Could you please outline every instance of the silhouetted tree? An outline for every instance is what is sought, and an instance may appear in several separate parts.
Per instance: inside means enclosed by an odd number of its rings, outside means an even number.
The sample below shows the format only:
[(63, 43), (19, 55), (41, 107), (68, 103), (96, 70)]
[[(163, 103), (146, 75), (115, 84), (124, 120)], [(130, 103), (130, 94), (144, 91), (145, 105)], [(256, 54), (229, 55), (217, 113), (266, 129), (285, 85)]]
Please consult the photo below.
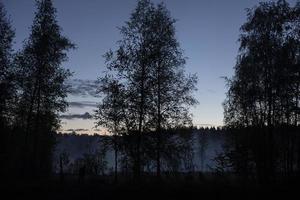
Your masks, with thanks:
[(299, 10), (298, 5), (292, 9), (286, 2), (281, 0), (276, 3), (262, 3), (257, 7), (248, 10), (248, 21), (241, 27), (242, 33), (240, 39), (241, 44), (240, 51), (235, 69), (235, 75), (229, 82), (228, 100), (225, 104), (225, 120), (226, 124), (246, 126), (257, 125), (262, 126), (267, 125), (269, 126), (281, 124), (293, 124), (297, 125), (299, 122), (297, 109), (299, 109), (299, 71), (300, 69), (298, 61), (299, 45), (299, 26), (298, 22), (299, 18)]
[(205, 168), (204, 163), (205, 159), (206, 151), (208, 144), (208, 137), (207, 133), (202, 132), (201, 131), (199, 135), (198, 133), (198, 139), (200, 159), (200, 165), (201, 171), (204, 171)]
[(5, 174), (7, 173), (5, 168), (8, 164), (9, 156), (9, 141), (10, 133), (12, 122), (12, 112), (13, 100), (16, 92), (15, 87), (14, 76), (14, 72), (12, 64), (12, 42), (15, 34), (6, 15), (2, 2), (0, 2), (0, 133), (1, 131), (0, 138), (0, 164), (1, 162), (0, 170), (0, 174)]
[[(194, 141), (192, 129), (183, 127), (178, 128), (168, 129), (161, 129), (161, 138), (160, 161), (160, 166), (165, 175), (172, 176), (177, 175), (181, 172), (192, 172), (194, 169), (194, 162), (193, 158), (194, 156), (193, 141)], [(157, 132), (154, 131), (143, 134), (143, 152), (144, 156), (143, 163), (148, 173), (156, 172), (157, 176)]]
[(115, 164), (114, 168), (115, 178), (115, 182), (117, 182), (118, 166), (118, 157), (120, 146), (121, 141), (120, 136), (124, 135), (126, 128), (126, 124), (125, 105), (124, 100), (126, 99), (125, 96), (124, 86), (122, 86), (113, 76), (107, 75), (99, 79), (100, 84), (99, 91), (104, 96), (101, 102), (98, 106), (98, 110), (96, 110), (95, 117), (97, 125), (107, 129), (113, 136), (110, 140), (114, 150), (114, 158)]
[[(117, 77), (119, 83), (123, 85), (125, 92), (123, 97), (124, 105), (123, 116), (126, 116), (126, 131), (133, 135), (131, 144), (135, 145), (134, 170), (137, 177), (139, 177), (142, 166), (141, 150), (144, 148), (140, 145), (143, 144), (142, 138), (145, 133), (156, 132), (156, 139), (153, 144), (155, 146), (157, 169), (157, 176), (160, 177), (160, 153), (162, 149), (162, 129), (167, 129), (191, 125), (191, 120), (189, 112), (189, 106), (194, 105), (196, 101), (191, 94), (195, 87), (197, 79), (195, 75), (186, 75), (184, 69), (185, 60), (182, 55), (182, 51), (176, 38), (174, 25), (175, 21), (171, 18), (170, 14), (163, 4), (155, 5), (148, 0), (140, 0), (129, 21), (120, 29), (123, 39), (118, 42), (119, 47), (116, 52), (109, 51), (106, 55), (108, 66), (108, 71), (112, 74)], [(114, 104), (111, 101), (110, 105)]]
[(49, 173), (51, 166), (51, 154), (54, 141), (53, 135), (59, 126), (59, 117), (58, 113), (64, 111), (67, 105), (65, 98), (67, 94), (67, 89), (65, 81), (71, 74), (69, 71), (62, 68), (61, 63), (67, 59), (66, 51), (75, 47), (66, 37), (61, 35), (61, 29), (57, 23), (56, 16), (56, 10), (53, 6), (51, 0), (42, 0), (36, 1), (37, 9), (29, 38), (25, 43), (22, 51), (17, 54), (16, 61), (20, 78), (18, 110), (16, 121), (16, 126), (24, 130), (24, 153), (25, 165), (24, 169), (30, 171), (36, 175), (41, 175)]
[(69, 155), (65, 150), (64, 151), (60, 153), (59, 158), (59, 164), (60, 178), (61, 182), (64, 182), (65, 170), (65, 169), (69, 163), (70, 162)]
[(0, 117), (1, 125), (4, 124), (8, 123), (9, 113), (9, 109), (8, 100), (13, 97), (12, 96), (13, 89), (11, 84), (12, 80), (12, 72), (13, 74), (12, 65), (12, 44), (15, 33), (12, 29), (8, 19), (7, 19), (5, 10), (1, 2), (0, 3), (0, 57), (0, 91)]
[[(235, 135), (235, 143), (239, 150), (237, 152), (241, 155), (235, 157), (245, 158), (254, 157), (258, 177), (265, 179), (269, 179), (275, 172), (277, 155), (278, 133), (282, 126), (295, 126), (299, 125), (299, 87), (300, 79), (299, 52), (300, 48), (299, 32), (300, 6), (299, 2), (295, 7), (290, 7), (288, 3), (284, 0), (280, 0), (276, 2), (264, 2), (246, 12), (248, 16), (247, 21), (241, 28), (242, 33), (240, 37), (240, 48), (234, 75), (228, 82), (229, 89), (227, 94), (227, 98), (224, 104), (225, 111), (224, 116), (226, 125), (232, 128), (236, 128), (243, 132), (243, 136)], [(251, 163), (249, 159), (245, 159), (243, 174), (247, 169)], [(293, 134), (289, 134), (286, 128), (285, 140), (290, 140)]]
[(143, 132), (147, 131), (147, 127), (146, 127), (148, 119), (146, 116), (149, 110), (150, 100), (150, 86), (151, 88), (150, 75), (151, 67), (149, 57), (149, 42), (148, 37), (150, 34), (148, 25), (151, 21), (152, 12), (154, 12), (154, 6), (147, 0), (138, 1), (138, 4), (135, 10), (131, 15), (130, 20), (120, 29), (123, 39), (119, 41), (119, 49), (114, 53), (111, 51), (106, 54), (109, 69), (116, 72), (117, 75), (120, 82), (126, 84), (126, 100), (127, 118), (130, 122), (128, 123), (128, 128), (134, 136), (134, 141), (131, 142), (134, 146), (134, 170), (136, 178), (139, 179), (141, 170), (141, 141)]
[(147, 34), (147, 44), (146, 44), (148, 63), (151, 67), (151, 71), (149, 72), (151, 84), (151, 92), (150, 101), (152, 105), (149, 115), (150, 120), (149, 124), (156, 132), (156, 154), (157, 176), (160, 177), (160, 153), (163, 147), (162, 144), (162, 129), (168, 129), (188, 126), (192, 126), (191, 116), (189, 112), (189, 106), (196, 104), (198, 102), (192, 97), (192, 92), (196, 89), (197, 77), (196, 75), (186, 75), (184, 69), (185, 59), (182, 54), (182, 51), (178, 42), (175, 36), (175, 29), (174, 24), (176, 21), (171, 17), (169, 12), (162, 2), (148, 15), (149, 20)]

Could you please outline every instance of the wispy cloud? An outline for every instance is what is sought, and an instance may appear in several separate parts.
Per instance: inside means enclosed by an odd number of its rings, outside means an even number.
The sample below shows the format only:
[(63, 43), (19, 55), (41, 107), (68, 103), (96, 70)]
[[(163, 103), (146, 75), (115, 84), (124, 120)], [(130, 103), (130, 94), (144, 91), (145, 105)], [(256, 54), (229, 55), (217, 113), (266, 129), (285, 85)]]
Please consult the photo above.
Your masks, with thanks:
[(79, 96), (86, 97), (86, 96), (99, 97), (99, 94), (97, 93), (98, 83), (97, 85), (97, 80), (93, 80), (75, 79), (71, 79), (67, 84), (69, 87), (69, 93), (75, 96)]
[(61, 115), (60, 118), (63, 119), (73, 120), (74, 119), (84, 119), (84, 120), (88, 119), (92, 119), (92, 115), (90, 113), (86, 112), (83, 114), (69, 114)]
[(97, 103), (96, 102), (88, 101), (78, 101), (74, 102), (69, 102), (69, 106), (72, 107), (82, 108), (87, 107), (97, 107)]
[(63, 131), (74, 132), (86, 132), (91, 130), (87, 129), (80, 128), (78, 129), (68, 129)]

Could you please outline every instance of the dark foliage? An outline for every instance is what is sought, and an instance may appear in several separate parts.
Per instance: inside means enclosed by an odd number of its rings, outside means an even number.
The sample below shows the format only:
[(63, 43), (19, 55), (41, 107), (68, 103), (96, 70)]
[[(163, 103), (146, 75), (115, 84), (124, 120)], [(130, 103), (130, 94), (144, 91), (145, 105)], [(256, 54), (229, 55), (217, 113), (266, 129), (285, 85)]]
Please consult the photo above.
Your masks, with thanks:
[[(157, 5), (148, 0), (139, 0), (129, 19), (120, 29), (121, 39), (116, 50), (106, 53), (106, 70), (97, 81), (75, 79), (70, 83), (65, 82), (73, 74), (60, 65), (67, 60), (67, 52), (75, 47), (68, 38), (61, 34), (61, 29), (56, 19), (56, 11), (51, 0), (36, 0), (37, 9), (30, 31), (29, 38), (25, 41), (22, 49), (14, 54), (12, 46), (15, 33), (0, 1), (0, 182), (6, 185), (0, 189), (18, 191), (11, 196), (24, 197), (35, 195), (41, 198), (110, 198), (141, 197), (140, 193), (151, 199), (156, 198), (158, 192), (163, 192), (159, 197), (174, 198), (189, 197), (193, 195), (218, 199), (227, 197), (239, 199), (244, 198), (271, 197), (269, 193), (283, 198), (294, 193), (299, 185), (300, 173), (300, 2), (292, 7), (284, 0), (273, 2), (264, 2), (251, 9), (247, 9), (247, 20), (241, 28), (240, 47), (233, 78), (226, 78), (228, 88), (227, 97), (224, 103), (224, 128), (201, 128), (200, 134), (195, 137), (190, 107), (198, 103), (192, 94), (196, 90), (197, 76), (193, 74), (187, 74), (185, 70), (185, 58), (176, 37), (175, 21), (163, 3)], [(106, 130), (109, 136), (77, 136), (82, 141), (97, 137), (101, 138), (97, 143), (98, 149), (90, 148), (82, 157), (72, 160), (65, 148), (57, 155), (53, 156), (57, 139), (65, 136), (57, 134), (61, 119), (91, 119), (96, 118), (96, 125)], [(68, 107), (66, 100), (68, 92), (73, 95), (102, 97), (94, 116), (87, 112), (83, 114), (62, 114)], [(205, 166), (205, 152), (210, 138), (221, 140), (226, 140), (223, 151), (214, 160), (219, 164), (215, 166)], [(97, 107), (93, 102), (70, 102), (73, 107)], [(114, 168), (108, 168), (107, 152), (113, 152)], [(199, 153), (201, 171), (196, 171), (194, 160), (195, 152)], [(67, 131), (85, 131), (87, 129), (70, 129)], [(215, 169), (207, 173), (206, 168)]]
[(98, 122), (97, 126), (104, 126), (110, 132), (115, 135), (115, 156), (117, 164), (117, 148), (120, 144), (117, 136), (123, 136), (123, 139), (130, 139), (126, 142), (127, 156), (131, 158), (132, 166), (138, 180), (144, 167), (146, 161), (145, 152), (156, 152), (156, 163), (157, 176), (160, 177), (162, 153), (168, 148), (167, 144), (173, 139), (162, 134), (167, 130), (191, 126), (191, 115), (188, 108), (198, 102), (193, 98), (192, 93), (196, 88), (197, 79), (196, 75), (186, 75), (184, 69), (185, 60), (175, 35), (174, 19), (172, 19), (169, 12), (163, 4), (155, 5), (148, 0), (141, 0), (134, 11), (131, 15), (130, 19), (120, 30), (123, 37), (118, 43), (119, 47), (116, 52), (109, 51), (105, 56), (107, 61), (107, 73), (104, 77), (100, 78), (100, 86), (99, 91), (103, 94), (103, 99), (96, 113), (96, 118)]
[(240, 51), (235, 68), (235, 75), (228, 82), (229, 89), (227, 94), (227, 98), (224, 104), (225, 112), (225, 123), (229, 127), (228, 132), (231, 136), (228, 144), (226, 154), (222, 157), (233, 170), (246, 180), (251, 178), (263, 182), (267, 182), (298, 175), (300, 170), (299, 160), (300, 156), (299, 127), (300, 122), (299, 113), (300, 106), (299, 102), (300, 98), (300, 74), (299, 51), (300, 47), (299, 32), (299, 21), (300, 17), (299, 4), (292, 8), (285, 0), (280, 0), (276, 2), (269, 2), (261, 3), (256, 7), (247, 11), (248, 16), (247, 21), (241, 28), (242, 33), (240, 37)]
[(1, 89), (7, 90), (10, 94), (0, 91), (5, 98), (1, 100), (1, 124), (4, 124), (4, 128), (1, 127), (1, 133), (6, 134), (8, 138), (5, 142), (7, 150), (7, 161), (2, 165), (6, 165), (9, 176), (38, 178), (50, 175), (52, 163), (52, 153), (55, 142), (55, 137), (56, 131), (59, 126), (59, 117), (58, 113), (65, 110), (67, 105), (65, 98), (67, 94), (67, 88), (64, 81), (72, 74), (69, 71), (62, 68), (61, 63), (67, 59), (66, 51), (75, 46), (68, 39), (60, 34), (60, 28), (57, 23), (56, 18), (56, 10), (53, 6), (51, 0), (43, 0), (41, 1), (36, 1), (37, 9), (30, 34), (29, 39), (25, 41), (23, 49), (14, 56), (14, 62), (11, 61), (10, 50), (13, 33), (6, 19), (1, 5), (1, 35), (1, 41), (1, 57), (3, 54), (3, 66), (1, 63), (1, 72), (5, 72), (1, 76), (1, 85), (5, 83), (8, 88), (1, 86)]

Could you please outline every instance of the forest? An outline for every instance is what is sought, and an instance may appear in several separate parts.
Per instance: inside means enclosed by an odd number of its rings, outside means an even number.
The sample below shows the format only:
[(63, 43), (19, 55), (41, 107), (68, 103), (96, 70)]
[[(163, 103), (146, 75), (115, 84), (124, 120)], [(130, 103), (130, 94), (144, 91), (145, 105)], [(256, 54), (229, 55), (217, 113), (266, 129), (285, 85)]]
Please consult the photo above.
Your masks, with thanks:
[[(36, 197), (46, 199), (61, 198), (86, 199), (127, 197), (152, 199), (158, 197), (178, 199), (194, 197), (216, 199), (250, 199), (261, 197), (287, 198), (297, 193), (300, 185), (300, 1), (292, 7), (286, 0), (266, 1), (246, 10), (246, 20), (240, 29), (239, 48), (233, 76), (224, 78), (224, 85), (228, 89), (223, 103), (224, 113), (224, 126), (207, 128), (193, 126), (192, 107), (202, 102), (193, 95), (197, 88), (198, 75), (186, 72), (186, 56), (176, 37), (176, 21), (164, 3), (157, 4), (147, 0), (137, 0), (135, 8), (119, 30), (121, 38), (116, 42), (116, 49), (109, 49), (105, 55), (105, 71), (98, 71), (97, 92), (99, 96), (96, 110), (90, 117), (96, 121), (95, 127), (106, 131), (107, 135), (88, 135), (64, 134), (60, 132), (62, 114), (68, 109), (68, 95), (72, 90), (72, 85), (68, 84), (73, 74), (70, 70), (63, 68), (62, 63), (68, 60), (68, 52), (77, 48), (76, 44), (63, 35), (52, 0), (37, 0), (34, 17), (28, 37), (20, 50), (13, 49), (13, 42), (16, 34), (3, 4), (0, 0), (0, 178), (1, 192), (13, 191), (10, 197)], [(82, 145), (88, 148), (85, 152), (81, 151)]]

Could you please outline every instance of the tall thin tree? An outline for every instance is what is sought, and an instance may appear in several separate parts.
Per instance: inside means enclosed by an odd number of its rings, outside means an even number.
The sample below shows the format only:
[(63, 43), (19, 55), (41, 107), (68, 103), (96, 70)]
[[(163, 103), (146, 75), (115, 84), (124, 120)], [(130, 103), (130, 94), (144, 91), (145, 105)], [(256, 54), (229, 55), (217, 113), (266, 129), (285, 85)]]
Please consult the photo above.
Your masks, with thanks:
[(148, 55), (149, 64), (151, 67), (150, 77), (152, 86), (150, 99), (154, 109), (152, 111), (149, 116), (152, 120), (150, 121), (156, 131), (157, 139), (156, 145), (157, 159), (157, 176), (160, 177), (161, 166), (160, 161), (162, 145), (162, 129), (166, 130), (171, 129), (188, 126), (192, 125), (191, 115), (189, 112), (189, 107), (196, 104), (197, 100), (192, 96), (192, 92), (196, 89), (197, 78), (196, 74), (190, 75), (186, 75), (184, 67), (185, 65), (185, 59), (175, 34), (175, 25), (176, 20), (172, 19), (169, 12), (163, 3), (160, 3), (151, 14), (151, 19), (148, 26), (149, 34), (147, 38), (149, 51)]
[(6, 15), (6, 13), (2, 2), (0, 2), (0, 133), (1, 131), (0, 138), (0, 162), (2, 163), (0, 167), (0, 174), (5, 175), (6, 171), (4, 166), (7, 166), (9, 154), (9, 144), (8, 144), (12, 122), (12, 114), (11, 110), (12, 110), (13, 100), (16, 93), (14, 77), (14, 69), (12, 63), (12, 45), (13, 39), (15, 34), (10, 24), (10, 22)]
[(29, 168), (33, 172), (37, 173), (50, 171), (51, 163), (51, 149), (53, 145), (53, 134), (57, 129), (59, 125), (59, 117), (58, 113), (66, 109), (67, 103), (65, 99), (67, 95), (67, 87), (64, 81), (72, 74), (68, 71), (61, 67), (61, 63), (67, 60), (67, 51), (75, 46), (65, 37), (61, 35), (61, 29), (58, 24), (56, 18), (56, 9), (54, 8), (51, 0), (36, 1), (37, 9), (29, 38), (25, 43), (23, 49), (16, 58), (16, 62), (19, 67), (19, 73), (21, 77), (19, 107), (18, 117), (19, 123), (25, 130), (25, 136), (24, 140), (25, 146), (30, 154), (26, 157), (29, 162)]
[(134, 143), (136, 151), (134, 158), (134, 168), (136, 176), (139, 178), (142, 166), (142, 140), (145, 133), (156, 131), (156, 150), (157, 176), (160, 177), (161, 165), (160, 167), (161, 137), (162, 129), (174, 128), (181, 126), (191, 125), (191, 117), (189, 112), (189, 106), (193, 105), (197, 102), (192, 96), (192, 91), (195, 90), (195, 85), (197, 81), (196, 75), (186, 75), (184, 69), (185, 60), (175, 35), (174, 21), (171, 17), (170, 14), (163, 4), (156, 6), (148, 0), (141, 0), (132, 14), (129, 21), (120, 29), (123, 39), (118, 42), (119, 47), (116, 52), (109, 51), (106, 55), (108, 63), (108, 71), (113, 74), (124, 87), (125, 91), (124, 102), (126, 117), (127, 131), (136, 137)]

